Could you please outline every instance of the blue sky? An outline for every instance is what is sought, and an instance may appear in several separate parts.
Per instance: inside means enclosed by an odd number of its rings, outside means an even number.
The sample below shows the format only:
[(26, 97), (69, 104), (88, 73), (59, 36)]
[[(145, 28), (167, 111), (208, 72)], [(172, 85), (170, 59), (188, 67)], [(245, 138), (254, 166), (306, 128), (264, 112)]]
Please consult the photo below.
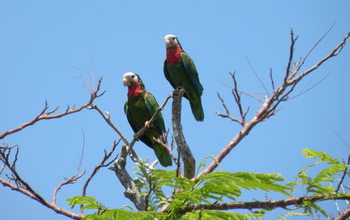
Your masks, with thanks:
[[(14, 128), (35, 117), (42, 109), (46, 99), (51, 107), (61, 106), (60, 112), (69, 106), (84, 104), (89, 98), (90, 76), (103, 77), (102, 88), (108, 92), (95, 103), (102, 109), (110, 112), (114, 123), (130, 140), (133, 134), (122, 111), (127, 91), (122, 85), (122, 75), (130, 70), (140, 74), (147, 88), (161, 102), (173, 91), (163, 74), (163, 63), (165, 56), (164, 35), (172, 33), (177, 35), (187, 53), (192, 57), (196, 64), (204, 90), (203, 101), (206, 121), (199, 123), (194, 120), (187, 101), (183, 105), (183, 126), (186, 138), (198, 162), (207, 155), (216, 155), (220, 150), (239, 130), (239, 126), (216, 116), (215, 111), (223, 111), (215, 92), (220, 92), (234, 114), (238, 113), (227, 85), (232, 85), (228, 71), (236, 71), (240, 89), (253, 94), (260, 94), (264, 92), (249, 65), (248, 60), (265, 84), (269, 86), (269, 67), (273, 70), (276, 82), (282, 79), (287, 63), (290, 38), (289, 34), (291, 27), (299, 37), (296, 44), (295, 57), (303, 57), (319, 38), (334, 24), (334, 28), (314, 51), (304, 67), (309, 67), (335, 47), (350, 28), (349, 1), (217, 1), (148, 1), (18, 1), (0, 0), (0, 45), (1, 83), (0, 134), (8, 129)], [(350, 54), (348, 44), (339, 56), (327, 63), (300, 84), (297, 93), (309, 87), (328, 73), (327, 78), (315, 88), (302, 96), (283, 104), (278, 114), (255, 128), (231, 153), (220, 166), (219, 170), (281, 173), (291, 182), (300, 169), (309, 163), (300, 154), (303, 147), (325, 152), (344, 160), (350, 151), (337, 137), (336, 132), (349, 143), (350, 122), (349, 109)], [(110, 149), (117, 136), (95, 111), (85, 111), (58, 120), (42, 121), (16, 134), (7, 137), (1, 142), (20, 147), (18, 170), (29, 183), (47, 199), (51, 199), (54, 188), (66, 178), (76, 174), (82, 147), (85, 141), (85, 151), (81, 169), (90, 172), (101, 159), (104, 149)], [(0, 219), (68, 219), (15, 192), (0, 186)], [(110, 208), (117, 208), (131, 203), (122, 196), (123, 189), (112, 172), (106, 169), (101, 171), (91, 183), (88, 193)], [(82, 180), (76, 184), (65, 187), (59, 192), (58, 205), (68, 208), (64, 200), (81, 193)], [(134, 148), (142, 158), (155, 159), (153, 152), (139, 141)], [(251, 105), (250, 118), (255, 113), (260, 104), (248, 97), (243, 97), (243, 105)], [(171, 128), (170, 105), (163, 112), (167, 128)], [(257, 196), (247, 193), (244, 198), (250, 201)], [(331, 203), (328, 209), (335, 209)]]

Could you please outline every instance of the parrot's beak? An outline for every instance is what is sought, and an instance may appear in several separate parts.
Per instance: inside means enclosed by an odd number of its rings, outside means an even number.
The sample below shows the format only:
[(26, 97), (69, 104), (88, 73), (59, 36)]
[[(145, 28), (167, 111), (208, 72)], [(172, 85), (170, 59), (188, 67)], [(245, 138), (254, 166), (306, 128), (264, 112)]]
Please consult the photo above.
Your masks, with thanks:
[(129, 79), (124, 77), (122, 82), (124, 86), (128, 86), (126, 87), (130, 86), (130, 81), (128, 80)]

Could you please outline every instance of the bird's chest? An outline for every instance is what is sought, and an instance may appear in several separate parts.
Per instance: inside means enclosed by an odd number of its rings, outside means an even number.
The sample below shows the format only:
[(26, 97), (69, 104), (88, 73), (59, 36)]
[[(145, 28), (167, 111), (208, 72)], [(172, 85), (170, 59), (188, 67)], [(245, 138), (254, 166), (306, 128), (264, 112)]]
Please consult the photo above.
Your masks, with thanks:
[(186, 73), (184, 68), (181, 62), (177, 63), (171, 64), (167, 64), (167, 68), (169, 76), (171, 80), (176, 87), (183, 87), (186, 79), (187, 79)]
[(145, 122), (146, 121), (150, 119), (150, 116), (147, 110), (147, 108), (143, 100), (134, 100), (130, 102), (128, 106), (128, 111), (130, 116), (134, 122), (136, 126), (139, 129), (143, 127)]

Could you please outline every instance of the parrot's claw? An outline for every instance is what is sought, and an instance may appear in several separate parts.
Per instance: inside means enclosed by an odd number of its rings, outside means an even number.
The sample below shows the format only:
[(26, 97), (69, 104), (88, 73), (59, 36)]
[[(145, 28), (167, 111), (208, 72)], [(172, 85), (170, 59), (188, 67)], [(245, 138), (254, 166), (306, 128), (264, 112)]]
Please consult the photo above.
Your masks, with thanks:
[(150, 128), (151, 126), (149, 122), (150, 121), (146, 121), (144, 126), (147, 128)]
[(138, 141), (139, 139), (138, 135), (135, 133), (134, 135), (134, 139)]

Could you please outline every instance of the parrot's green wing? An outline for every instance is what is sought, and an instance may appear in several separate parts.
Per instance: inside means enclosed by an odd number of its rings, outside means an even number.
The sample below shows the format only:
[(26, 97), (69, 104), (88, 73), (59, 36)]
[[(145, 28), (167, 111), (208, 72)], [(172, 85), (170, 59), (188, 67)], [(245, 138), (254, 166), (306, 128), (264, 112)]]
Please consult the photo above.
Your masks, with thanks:
[[(148, 92), (147, 91), (144, 95), (144, 99), (148, 112), (150, 115), (151, 118), (156, 112), (159, 107), (159, 106), (156, 100), (152, 94)], [(163, 116), (162, 118), (162, 114), (158, 113), (160, 114), (157, 114), (153, 124), (161, 133), (165, 133), (166, 131)]]
[(199, 96), (201, 96), (203, 92), (203, 88), (199, 80), (198, 73), (196, 69), (195, 65), (191, 58), (184, 52), (181, 55), (181, 60), (188, 76), (193, 84), (196, 91)]

